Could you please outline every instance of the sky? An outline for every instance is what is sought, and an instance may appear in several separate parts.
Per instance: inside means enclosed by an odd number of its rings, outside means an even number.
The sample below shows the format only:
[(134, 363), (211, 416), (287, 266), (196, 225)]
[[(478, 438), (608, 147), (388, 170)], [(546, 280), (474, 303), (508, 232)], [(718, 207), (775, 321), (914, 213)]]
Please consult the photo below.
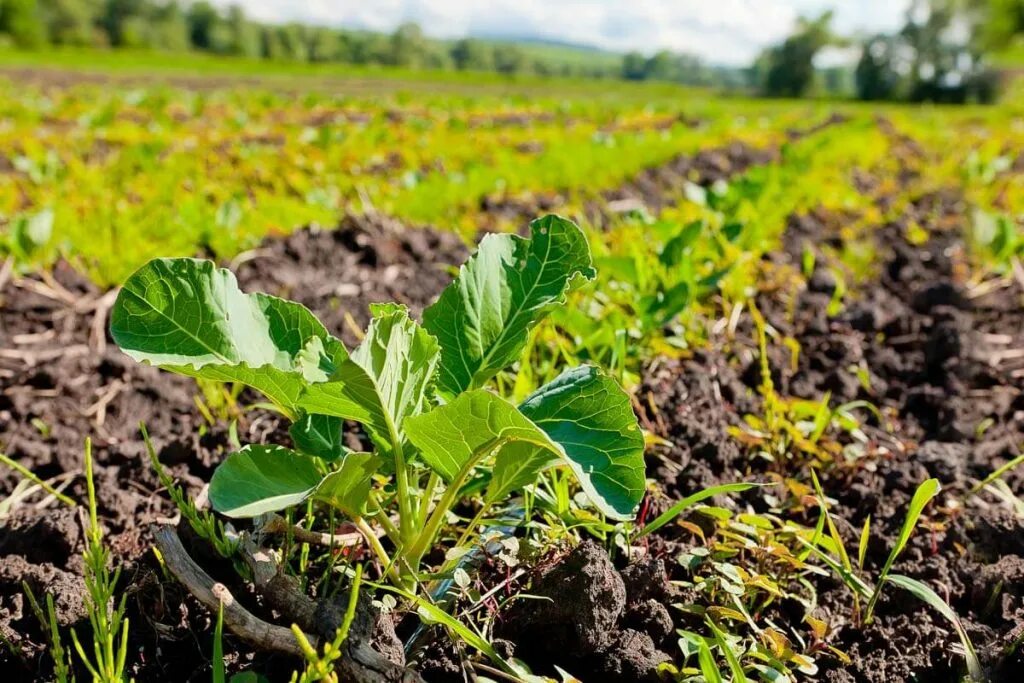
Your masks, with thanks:
[(762, 48), (786, 37), (800, 15), (815, 15), (828, 8), (835, 9), (835, 27), (840, 33), (873, 32), (898, 28), (909, 0), (688, 0), (405, 0), (372, 0), (368, 2), (345, 2), (341, 0), (217, 0), (217, 5), (240, 4), (252, 18), (270, 22), (300, 21), (308, 23), (388, 31), (404, 21), (418, 21), (428, 35), (439, 37), (487, 36), (543, 38), (590, 45), (616, 51), (638, 50), (647, 53), (662, 49), (696, 54), (712, 64), (747, 65)]

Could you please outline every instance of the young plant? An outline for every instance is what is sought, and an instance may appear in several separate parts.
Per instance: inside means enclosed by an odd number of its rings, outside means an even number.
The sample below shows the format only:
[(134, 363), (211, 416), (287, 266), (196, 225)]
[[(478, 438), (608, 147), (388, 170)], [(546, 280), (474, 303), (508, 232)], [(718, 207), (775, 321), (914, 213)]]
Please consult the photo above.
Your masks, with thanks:
[[(259, 391), (291, 421), (292, 446), (250, 445), (231, 455), (217, 468), (209, 487), (214, 509), (230, 517), (251, 517), (291, 507), (310, 498), (342, 512), (362, 531), (394, 584), (410, 591), (416, 586), (423, 556), (435, 545), (466, 484), (473, 480), (487, 510), (535, 481), (541, 471), (554, 465), (568, 466), (593, 505), (611, 519), (631, 520), (644, 492), (643, 438), (626, 393), (610, 378), (591, 365), (569, 369), (516, 406), (486, 388), (497, 374), (518, 361), (535, 325), (573, 289), (596, 276), (585, 236), (574, 223), (553, 215), (532, 222), (530, 239), (506, 234), (487, 236), (438, 300), (424, 311), (422, 325), (413, 320), (404, 306), (388, 303), (371, 306), (372, 320), (360, 345), (350, 352), (303, 306), (260, 293), (243, 294), (232, 274), (208, 261), (158, 258), (128, 278), (112, 310), (111, 335), (134, 359), (197, 378), (245, 384)], [(359, 422), (372, 444), (372, 453), (351, 453), (342, 443), (343, 420)], [(369, 524), (376, 521), (392, 545), (390, 553)]]
[(874, 589), (869, 599), (864, 618), (865, 623), (870, 623), (873, 616), (873, 611), (881, 592), (883, 586), (895, 561), (905, 548), (917, 524), (925, 506), (939, 493), (941, 487), (937, 479), (931, 478), (922, 483), (915, 492), (909, 504), (907, 514), (900, 532), (879, 575)]
[(87, 652), (75, 630), (71, 631), (73, 645), (83, 664), (97, 683), (122, 683), (125, 679), (129, 634), (129, 622), (125, 614), (127, 594), (123, 594), (117, 601), (120, 567), (110, 571), (110, 551), (103, 544), (103, 533), (98, 521), (96, 493), (93, 476), (91, 440), (87, 439), (85, 446), (85, 458), (84, 467), (86, 478), (89, 514), (85, 534), (85, 549), (83, 556), (85, 586), (87, 591), (86, 604), (93, 637), (92, 642), (92, 653)]

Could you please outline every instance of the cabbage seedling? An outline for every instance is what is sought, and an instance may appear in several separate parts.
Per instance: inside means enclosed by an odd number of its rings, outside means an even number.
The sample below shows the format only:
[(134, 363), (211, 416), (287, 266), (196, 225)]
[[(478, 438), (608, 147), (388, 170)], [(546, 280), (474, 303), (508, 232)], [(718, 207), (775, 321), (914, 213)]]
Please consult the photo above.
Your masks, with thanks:
[[(242, 293), (233, 274), (206, 260), (157, 258), (128, 278), (112, 310), (111, 333), (117, 344), (136, 360), (196, 378), (241, 383), (261, 392), (291, 422), (292, 445), (249, 445), (228, 456), (216, 469), (209, 488), (213, 508), (230, 517), (253, 517), (313, 499), (341, 511), (362, 530), (396, 586), (414, 588), (423, 556), (435, 543), (449, 514), (470, 478), (485, 477), (484, 505), (492, 506), (535, 481), (542, 469), (557, 465), (570, 468), (594, 507), (612, 519), (628, 520), (634, 515), (644, 491), (643, 439), (628, 396), (616, 382), (591, 365), (571, 368), (516, 406), (487, 389), (496, 374), (519, 360), (532, 328), (574, 289), (595, 276), (586, 237), (574, 222), (552, 215), (533, 221), (529, 238), (505, 234), (488, 235), (418, 324), (404, 306), (386, 302), (371, 307), (372, 320), (361, 343), (350, 352), (304, 306), (260, 293)], [(359, 422), (373, 446), (371, 453), (350, 452), (342, 443), (343, 420)], [(368, 525), (376, 520), (394, 547), (390, 555)]]

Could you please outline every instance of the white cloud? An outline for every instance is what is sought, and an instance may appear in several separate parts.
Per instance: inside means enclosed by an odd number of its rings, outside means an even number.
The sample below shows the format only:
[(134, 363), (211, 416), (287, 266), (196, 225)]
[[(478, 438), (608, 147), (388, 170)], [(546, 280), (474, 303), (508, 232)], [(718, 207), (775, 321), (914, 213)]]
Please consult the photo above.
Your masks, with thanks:
[[(290, 0), (216, 0), (219, 5), (241, 4), (249, 15), (264, 21), (297, 21), (389, 31), (403, 21), (418, 21), (428, 34), (439, 37), (458, 37), (469, 35), (527, 36), (587, 44), (620, 51), (668, 49), (693, 53), (713, 62), (727, 64), (748, 64), (762, 48), (783, 38), (801, 14), (813, 15), (833, 5), (825, 0), (631, 0), (625, 2), (610, 0), (377, 0), (370, 2), (341, 2), (333, 0), (309, 0), (301, 4)], [(900, 25), (908, 0), (835, 0), (835, 27), (842, 33), (890, 30)]]

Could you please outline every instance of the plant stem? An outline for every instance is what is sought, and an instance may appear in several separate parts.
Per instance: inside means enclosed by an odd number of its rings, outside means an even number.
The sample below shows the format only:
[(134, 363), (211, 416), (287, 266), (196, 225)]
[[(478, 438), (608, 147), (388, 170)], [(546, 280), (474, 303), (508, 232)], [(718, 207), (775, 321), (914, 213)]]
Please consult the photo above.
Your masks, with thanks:
[(426, 485), (421, 494), (417, 518), (417, 527), (421, 528), (425, 522), (430, 509), (430, 505), (433, 498), (433, 494), (437, 487), (441, 482), (440, 476), (435, 471), (431, 471)]
[(369, 545), (384, 566), (386, 574), (389, 576), (396, 586), (405, 587), (406, 583), (397, 570), (394, 563), (386, 551), (373, 531), (362, 517), (354, 517), (353, 522), (357, 528), (363, 535)]
[[(402, 553), (401, 557), (404, 557), (412, 568), (417, 568), (423, 556), (440, 530), (449, 509), (454, 505), (460, 489), (478, 461), (477, 457), (472, 457), (465, 463), (452, 482), (448, 485), (423, 528), (407, 551)], [(495, 447), (490, 445), (482, 452), (489, 452)]]
[(407, 544), (414, 532), (412, 502), (408, 478), (409, 474), (400, 437), (391, 417), (387, 417), (388, 431), (394, 454), (396, 477), (396, 485), (399, 508), (399, 522), (401, 542), (403, 546)]
[(456, 545), (457, 547), (462, 546), (469, 540), (475, 529), (480, 523), (482, 519), (490, 507), (490, 503), (485, 502), (474, 516), (460, 537)]
[(397, 545), (401, 544), (402, 540), (401, 533), (388, 516), (383, 507), (377, 499), (375, 495), (371, 493), (369, 498), (376, 508), (374, 511), (376, 518), (380, 523), (388, 537)]

